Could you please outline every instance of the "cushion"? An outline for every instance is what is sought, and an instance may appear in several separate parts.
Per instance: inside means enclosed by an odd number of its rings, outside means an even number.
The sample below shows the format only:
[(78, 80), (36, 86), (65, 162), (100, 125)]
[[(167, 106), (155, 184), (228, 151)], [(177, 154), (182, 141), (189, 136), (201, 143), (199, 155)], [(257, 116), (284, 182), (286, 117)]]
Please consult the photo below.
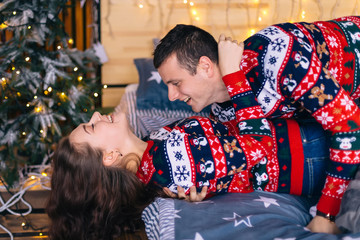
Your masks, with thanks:
[(360, 238), (360, 233), (350, 233), (337, 235), (311, 232), (306, 227), (311, 219), (309, 209), (317, 200), (304, 197), (286, 194), (259, 191), (255, 191), (251, 193), (229, 193), (213, 197), (201, 202), (189, 202), (182, 200), (166, 198), (158, 198), (143, 211), (142, 218), (145, 224), (145, 229), (148, 239), (156, 240), (191, 239), (201, 240), (218, 239), (263, 239), (286, 240), (304, 239), (311, 240), (355, 240)]
[(196, 115), (202, 116), (206, 117), (209, 116), (209, 112), (194, 113), (193, 111), (183, 110), (184, 109), (170, 110), (165, 110), (153, 108), (151, 109), (137, 109), (136, 105), (137, 101), (137, 97), (136, 94), (139, 84), (129, 84), (125, 89), (125, 93), (121, 99), (120, 103), (115, 107), (114, 112), (122, 111), (126, 112), (129, 123), (133, 131), (138, 137), (142, 138), (148, 135), (153, 131), (158, 130), (162, 127), (169, 124), (184, 118)]
[(167, 87), (163, 82), (158, 72), (154, 67), (152, 58), (138, 58), (133, 60), (136, 66), (139, 76), (139, 86), (137, 90), (137, 109), (142, 110), (154, 109), (163, 110), (179, 110), (179, 109), (187, 111), (192, 112), (191, 107), (185, 103), (181, 101), (177, 100), (173, 102), (168, 99), (168, 91)]

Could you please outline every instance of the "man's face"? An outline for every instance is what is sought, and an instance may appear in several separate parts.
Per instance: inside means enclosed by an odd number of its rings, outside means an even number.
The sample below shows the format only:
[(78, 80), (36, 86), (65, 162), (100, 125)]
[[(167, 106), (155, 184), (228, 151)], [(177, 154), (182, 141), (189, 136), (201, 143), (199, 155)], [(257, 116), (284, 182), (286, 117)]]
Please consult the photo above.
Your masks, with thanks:
[(204, 108), (209, 105), (213, 103), (214, 97), (215, 87), (210, 78), (208, 73), (206, 69), (198, 65), (197, 69), (197, 73), (194, 75), (190, 74), (190, 72), (184, 68), (180, 66), (177, 59), (176, 54), (172, 54), (166, 59), (158, 69), (158, 71), (164, 82), (168, 87), (168, 97), (170, 101), (180, 100), (185, 102), (192, 107), (192, 111), (199, 112)]

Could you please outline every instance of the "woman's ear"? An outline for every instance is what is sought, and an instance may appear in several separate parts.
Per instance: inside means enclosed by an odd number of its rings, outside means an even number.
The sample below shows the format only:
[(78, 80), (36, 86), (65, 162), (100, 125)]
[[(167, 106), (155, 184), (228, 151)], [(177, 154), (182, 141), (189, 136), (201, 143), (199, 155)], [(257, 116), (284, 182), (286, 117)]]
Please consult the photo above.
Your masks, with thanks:
[(120, 156), (120, 153), (117, 151), (114, 150), (109, 152), (104, 152), (103, 157), (103, 164), (106, 166), (110, 166), (114, 164), (119, 156)]

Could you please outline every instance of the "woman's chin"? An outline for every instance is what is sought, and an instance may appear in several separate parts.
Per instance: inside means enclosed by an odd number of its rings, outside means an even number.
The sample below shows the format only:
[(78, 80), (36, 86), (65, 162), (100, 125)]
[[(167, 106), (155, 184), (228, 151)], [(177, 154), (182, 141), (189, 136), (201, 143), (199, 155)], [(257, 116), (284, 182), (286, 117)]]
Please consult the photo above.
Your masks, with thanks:
[(121, 111), (112, 113), (111, 118), (112, 116), (112, 122), (115, 123), (123, 121), (125, 119), (126, 121), (126, 116), (124, 112), (119, 112)]

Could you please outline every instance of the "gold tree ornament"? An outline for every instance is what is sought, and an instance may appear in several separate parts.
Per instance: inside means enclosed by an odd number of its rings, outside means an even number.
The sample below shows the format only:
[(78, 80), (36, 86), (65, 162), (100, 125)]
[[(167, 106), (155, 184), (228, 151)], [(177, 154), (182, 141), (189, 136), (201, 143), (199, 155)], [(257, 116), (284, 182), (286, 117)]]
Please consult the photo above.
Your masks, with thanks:
[(9, 26), (5, 23), (7, 22), (4, 22), (0, 24), (0, 29), (5, 29)]
[(68, 96), (63, 92), (59, 93), (57, 93), (58, 96), (61, 102), (66, 102), (68, 100)]

